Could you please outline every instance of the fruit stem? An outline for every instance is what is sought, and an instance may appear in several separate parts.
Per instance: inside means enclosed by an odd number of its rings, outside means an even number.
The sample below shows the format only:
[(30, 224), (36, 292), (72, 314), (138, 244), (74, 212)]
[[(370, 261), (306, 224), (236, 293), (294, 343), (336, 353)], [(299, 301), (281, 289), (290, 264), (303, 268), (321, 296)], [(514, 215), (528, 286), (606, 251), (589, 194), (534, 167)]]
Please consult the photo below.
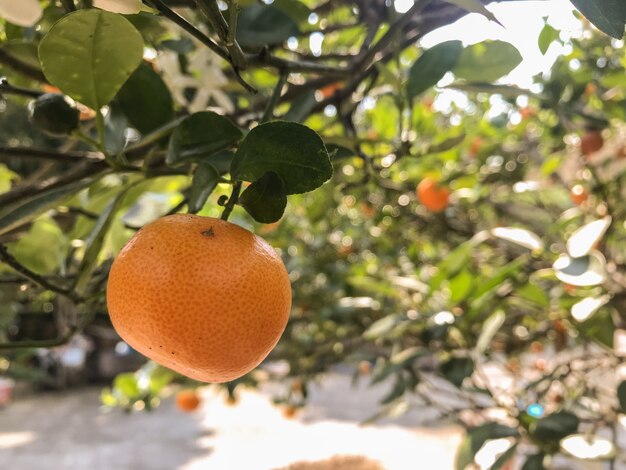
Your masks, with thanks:
[(239, 198), (239, 196), (242, 186), (242, 181), (238, 181), (233, 185), (233, 189), (230, 197), (227, 202), (221, 215), (221, 219), (226, 221), (229, 217), (233, 210)]
[(98, 149), (106, 155), (105, 140), (105, 128), (104, 117), (101, 111), (101, 109), (97, 109), (95, 119), (98, 137)]

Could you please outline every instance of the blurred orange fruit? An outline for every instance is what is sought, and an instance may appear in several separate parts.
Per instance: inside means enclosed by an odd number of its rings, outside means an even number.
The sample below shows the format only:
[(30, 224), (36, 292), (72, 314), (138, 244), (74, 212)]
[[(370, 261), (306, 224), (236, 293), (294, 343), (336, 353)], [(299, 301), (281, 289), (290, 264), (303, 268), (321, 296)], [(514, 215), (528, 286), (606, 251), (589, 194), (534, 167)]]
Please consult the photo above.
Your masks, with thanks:
[(433, 212), (441, 212), (448, 206), (449, 202), (450, 191), (445, 187), (440, 187), (435, 179), (430, 177), (426, 177), (421, 181), (417, 187), (416, 193), (419, 200), (426, 208)]
[(181, 411), (187, 412), (191, 412), (197, 409), (201, 402), (201, 398), (200, 397), (195, 390), (187, 389), (178, 392), (175, 397), (176, 405)]
[(296, 415), (298, 410), (295, 406), (289, 405), (285, 407), (284, 407), (282, 411), (282, 414), (284, 418), (289, 419), (293, 419)]
[(570, 191), (570, 198), (572, 202), (576, 205), (580, 205), (585, 202), (588, 198), (588, 194), (585, 188), (581, 185), (574, 185)]
[(600, 131), (595, 130), (593, 131), (589, 131), (581, 137), (580, 148), (583, 155), (588, 156), (600, 150), (604, 145), (604, 140)]

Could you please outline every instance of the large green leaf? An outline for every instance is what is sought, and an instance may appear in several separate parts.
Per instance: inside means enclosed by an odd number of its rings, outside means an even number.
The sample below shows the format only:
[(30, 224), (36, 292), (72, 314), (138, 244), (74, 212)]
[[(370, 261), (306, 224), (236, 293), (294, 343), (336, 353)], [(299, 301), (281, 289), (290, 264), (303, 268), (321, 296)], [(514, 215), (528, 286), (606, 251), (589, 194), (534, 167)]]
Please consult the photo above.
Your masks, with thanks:
[(205, 163), (201, 163), (195, 170), (192, 181), (191, 192), (189, 199), (189, 213), (196, 213), (201, 210), (210, 195), (216, 187), (220, 177), (218, 172), (211, 164)]
[(85, 241), (85, 251), (80, 265), (78, 270), (78, 274), (74, 286), (74, 290), (82, 296), (93, 272), (97, 265), (98, 257), (107, 234), (122, 204), (128, 188), (126, 188), (119, 193), (107, 206), (100, 214), (90, 234)]
[(245, 138), (234, 157), (231, 168), (232, 178), (248, 181), (256, 181), (269, 172), (275, 172), (285, 184), (285, 194), (296, 194), (310, 191), (320, 186), (332, 176), (332, 167), (326, 147), (319, 135), (307, 127), (296, 123), (279, 121), (258, 125)]
[(460, 446), (456, 458), (456, 470), (463, 470), (474, 461), (475, 456), (487, 440), (511, 437), (517, 437), (518, 433), (516, 429), (496, 423), (492, 422), (468, 430), (467, 434)]
[(131, 23), (122, 16), (97, 9), (90, 9), (75, 12), (65, 16), (53, 26), (43, 39), (39, 47), (39, 55), (43, 71), (47, 79), (66, 94), (92, 108), (97, 109), (109, 103), (141, 62), (143, 54), (143, 38)]
[(458, 77), (471, 82), (491, 82), (496, 80), (509, 73), (521, 63), (522, 59), (521, 55), (517, 49), (509, 43), (495, 40), (497, 41), (486, 41), (478, 43), (464, 49), (454, 70), (454, 74)]
[(551, 44), (555, 41), (559, 39), (560, 35), (559, 31), (557, 30), (547, 23), (546, 23), (543, 28), (538, 38), (538, 45), (541, 52), (545, 55)]
[(24, 199), (0, 212), (0, 234), (4, 234), (19, 226), (32, 220), (46, 211), (55, 207), (62, 201), (70, 197), (80, 190), (88, 186), (94, 180), (91, 178), (85, 178), (58, 188), (53, 188), (42, 192), (32, 197)]
[[(68, 239), (66, 235), (56, 223), (53, 218), (44, 215), (36, 219), (27, 233), (23, 234), (17, 242), (9, 244), (10, 252), (21, 264), (34, 271), (40, 273), (45, 273), (54, 272), (60, 265), (64, 259), (68, 243)], [(45, 245), (45, 249), (41, 248)]]
[(171, 135), (166, 162), (170, 165), (175, 165), (186, 160), (198, 160), (230, 147), (240, 140), (243, 134), (240, 129), (228, 119), (213, 112), (206, 111), (196, 113), (184, 119)]
[(270, 223), (278, 221), (282, 216), (286, 207), (287, 199), (284, 189), (284, 185), (279, 176), (272, 172), (268, 172), (259, 179), (251, 184), (241, 195), (239, 202), (252, 217), (259, 222), (266, 223)]
[(528, 457), (523, 465), (521, 470), (545, 470), (544, 462), (545, 454), (540, 452), (541, 453), (531, 455)]
[(623, 0), (571, 0), (572, 4), (592, 23), (599, 29), (605, 33), (620, 40), (624, 35), (626, 19), (626, 2)]
[(407, 85), (407, 93), (411, 98), (416, 96), (425, 91), (439, 82), (447, 72), (453, 69), (457, 64), (463, 48), (461, 41), (454, 40), (441, 43), (425, 51), (415, 62), (410, 70)]
[(474, 370), (474, 363), (472, 359), (468, 357), (454, 357), (440, 365), (440, 370), (443, 376), (457, 387), (461, 387), (464, 379), (471, 376)]
[(557, 442), (567, 436), (576, 432), (579, 424), (579, 420), (577, 416), (569, 412), (563, 411), (549, 415), (530, 424), (530, 432), (531, 436), (539, 441), (548, 443), (551, 442)]
[(256, 46), (273, 45), (281, 44), (290, 37), (298, 34), (299, 30), (296, 24), (288, 14), (273, 6), (265, 5), (254, 5), (243, 9), (239, 15), (237, 26), (237, 40), (243, 46), (248, 46), (252, 47)]
[(117, 98), (131, 125), (144, 134), (151, 132), (173, 119), (174, 115), (173, 101), (169, 90), (160, 75), (154, 71), (150, 65), (144, 62), (137, 69), (119, 91)]

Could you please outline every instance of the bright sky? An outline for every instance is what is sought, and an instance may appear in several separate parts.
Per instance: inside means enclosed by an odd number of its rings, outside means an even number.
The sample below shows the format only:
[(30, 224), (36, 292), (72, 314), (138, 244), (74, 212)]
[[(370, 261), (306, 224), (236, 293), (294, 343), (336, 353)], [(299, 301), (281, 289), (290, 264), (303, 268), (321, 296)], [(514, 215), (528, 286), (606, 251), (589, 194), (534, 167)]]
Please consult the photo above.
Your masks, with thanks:
[[(459, 39), (469, 45), (488, 39), (498, 39), (509, 42), (518, 48), (524, 59), (521, 65), (509, 75), (505, 81), (528, 89), (532, 83), (531, 77), (538, 73), (548, 71), (558, 56), (564, 52), (564, 47), (557, 44), (552, 45), (545, 56), (541, 54), (536, 41), (544, 24), (543, 17), (548, 17), (549, 24), (561, 31), (565, 38), (579, 34), (581, 27), (579, 21), (572, 15), (573, 8), (569, 0), (545, 0), (543, 1), (533, 1), (494, 3), (487, 7), (504, 26), (504, 28), (478, 14), (470, 14), (453, 24), (442, 28), (426, 36), (420, 43), (428, 48), (440, 42), (451, 39)], [(395, 7), (401, 11), (413, 4), (413, 0), (395, 0)]]

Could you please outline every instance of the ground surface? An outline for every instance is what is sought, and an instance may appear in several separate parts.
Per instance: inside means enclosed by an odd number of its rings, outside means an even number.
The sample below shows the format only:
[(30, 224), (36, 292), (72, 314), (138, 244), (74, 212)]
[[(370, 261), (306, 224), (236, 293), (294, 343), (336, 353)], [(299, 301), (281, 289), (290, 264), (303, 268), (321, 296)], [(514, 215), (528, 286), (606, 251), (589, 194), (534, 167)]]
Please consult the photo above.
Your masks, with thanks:
[(172, 400), (167, 400), (153, 413), (135, 413), (129, 416), (119, 411), (107, 412), (99, 407), (98, 388), (34, 396), (17, 400), (7, 408), (0, 410), (0, 462), (9, 463), (11, 470), (31, 470), (52, 467), (59, 470), (135, 470), (200, 470), (257, 470), (287, 468), (294, 470), (344, 469), (349, 470), (409, 469), (450, 470), (460, 438), (460, 430), (450, 427), (431, 429), (411, 425), (417, 418), (409, 416), (399, 422), (362, 427), (358, 423), (376, 411), (376, 401), (385, 390), (381, 388), (368, 389), (364, 386), (352, 389), (347, 375), (330, 375), (323, 385), (312, 390), (311, 406), (291, 420), (283, 418), (281, 409), (272, 405), (269, 395), (250, 391), (241, 394), (239, 403), (233, 407), (225, 405), (223, 397), (210, 390), (205, 391), (202, 409), (192, 414), (183, 414), (174, 407)]

